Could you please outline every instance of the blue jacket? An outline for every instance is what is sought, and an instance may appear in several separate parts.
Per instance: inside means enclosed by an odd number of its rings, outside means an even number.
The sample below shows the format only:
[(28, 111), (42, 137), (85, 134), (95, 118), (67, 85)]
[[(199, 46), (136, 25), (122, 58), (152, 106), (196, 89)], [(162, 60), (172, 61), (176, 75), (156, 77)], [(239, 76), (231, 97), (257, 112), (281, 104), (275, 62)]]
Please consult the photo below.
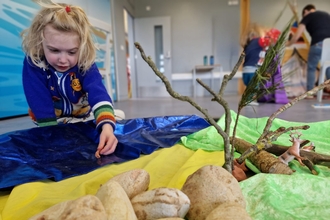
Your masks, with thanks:
[(79, 69), (77, 65), (63, 73), (58, 72), (50, 65), (45, 61), (45, 68), (41, 68), (33, 64), (30, 58), (25, 58), (23, 68), (23, 85), (26, 98), (30, 108), (29, 113), (33, 120), (40, 126), (44, 126), (57, 124), (57, 119), (63, 117), (73, 117), (82, 118), (86, 117), (93, 111), (96, 122), (97, 130), (105, 123), (110, 123), (115, 129), (115, 121), (112, 101), (102, 81), (102, 77), (95, 63), (91, 67), (84, 75)]
[(243, 68), (245, 66), (254, 66), (256, 67), (260, 58), (260, 53), (263, 49), (259, 44), (259, 42), (258, 42), (260, 38), (254, 38), (244, 47), (245, 55), (245, 59), (243, 64)]

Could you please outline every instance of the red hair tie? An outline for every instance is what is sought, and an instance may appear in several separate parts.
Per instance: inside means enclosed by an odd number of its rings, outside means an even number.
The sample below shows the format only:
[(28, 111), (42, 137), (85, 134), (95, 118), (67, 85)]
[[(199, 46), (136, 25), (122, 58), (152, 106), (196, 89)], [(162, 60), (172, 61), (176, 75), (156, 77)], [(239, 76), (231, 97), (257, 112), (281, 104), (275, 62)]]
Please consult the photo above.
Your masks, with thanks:
[(70, 6), (66, 6), (65, 10), (66, 10), (67, 13), (71, 12), (71, 10)]

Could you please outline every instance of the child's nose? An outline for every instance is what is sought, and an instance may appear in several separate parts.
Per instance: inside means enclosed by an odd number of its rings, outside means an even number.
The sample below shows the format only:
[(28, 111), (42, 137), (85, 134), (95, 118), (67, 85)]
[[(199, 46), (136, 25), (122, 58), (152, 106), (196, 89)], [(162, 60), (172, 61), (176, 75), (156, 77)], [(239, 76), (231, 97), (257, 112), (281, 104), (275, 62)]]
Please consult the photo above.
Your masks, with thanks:
[(67, 61), (67, 55), (64, 53), (60, 53), (59, 58), (59, 62), (63, 63)]

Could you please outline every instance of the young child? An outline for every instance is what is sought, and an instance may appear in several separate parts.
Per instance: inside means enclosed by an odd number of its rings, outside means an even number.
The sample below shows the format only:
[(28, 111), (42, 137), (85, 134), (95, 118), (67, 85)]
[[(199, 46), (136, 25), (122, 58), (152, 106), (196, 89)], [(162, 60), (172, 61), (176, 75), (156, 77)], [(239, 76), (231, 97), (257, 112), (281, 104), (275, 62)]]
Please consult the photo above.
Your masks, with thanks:
[[(255, 73), (257, 69), (262, 63), (262, 58), (263, 58), (265, 54), (263, 52), (264, 48), (261, 44), (263, 41), (265, 33), (264, 29), (255, 23), (252, 23), (243, 35), (242, 39), (241, 40), (241, 45), (243, 48), (245, 52), (245, 59), (243, 65), (242, 76), (243, 82), (245, 86), (249, 86), (248, 85)], [(258, 105), (258, 103), (254, 101), (249, 104), (252, 105)]]
[[(244, 49), (245, 53), (245, 59), (243, 65), (243, 81), (246, 87), (249, 84), (256, 71), (263, 63), (267, 50), (270, 45), (275, 44), (277, 40), (280, 35), (280, 31), (274, 28), (270, 29), (263, 28), (253, 22), (250, 26), (241, 41), (241, 44)], [(288, 101), (285, 94), (281, 94), (284, 92), (278, 91), (274, 94), (268, 94), (258, 99), (259, 102), (266, 102), (287, 103)], [(270, 84), (274, 82), (278, 83), (282, 89), (283, 85), (280, 70), (279, 68), (273, 76), (270, 82), (266, 83)], [(249, 104), (252, 105), (259, 105), (259, 103), (254, 101)]]
[(85, 13), (80, 7), (63, 4), (59, 4), (49, 1), (46, 4), (39, 0), (38, 3), (42, 8), (34, 18), (30, 27), (22, 32), (23, 41), (22, 46), (26, 56), (24, 60), (23, 71), (23, 85), (25, 94), (29, 107), (29, 114), (33, 121), (40, 126), (56, 125), (59, 123), (69, 123), (71, 119), (86, 119), (94, 116), (97, 130), (100, 134), (99, 141), (95, 156), (100, 158), (100, 154), (107, 155), (113, 153), (116, 147), (118, 141), (114, 134), (115, 124), (116, 123), (112, 101), (103, 84), (101, 75), (94, 61), (96, 56), (96, 51), (91, 32), (91, 26)]

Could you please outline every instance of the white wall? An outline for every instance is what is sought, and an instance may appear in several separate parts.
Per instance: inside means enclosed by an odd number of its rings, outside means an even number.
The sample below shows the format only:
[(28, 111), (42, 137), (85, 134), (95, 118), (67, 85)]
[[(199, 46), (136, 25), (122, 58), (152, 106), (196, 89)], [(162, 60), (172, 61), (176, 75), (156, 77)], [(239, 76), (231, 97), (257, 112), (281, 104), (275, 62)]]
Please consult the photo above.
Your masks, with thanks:
[[(152, 17), (171, 16), (172, 40), (172, 73), (182, 73), (191, 72), (194, 65), (203, 64), (203, 55), (215, 55), (215, 63), (219, 63), (223, 65), (225, 71), (232, 69), (233, 65), (231, 61), (231, 56), (238, 57), (239, 49), (239, 22), (240, 10), (239, 5), (233, 6), (228, 6), (227, 0), (139, 0), (135, 0), (135, 16), (139, 18), (144, 17)], [(151, 11), (146, 11), (146, 5), (151, 7)]]

